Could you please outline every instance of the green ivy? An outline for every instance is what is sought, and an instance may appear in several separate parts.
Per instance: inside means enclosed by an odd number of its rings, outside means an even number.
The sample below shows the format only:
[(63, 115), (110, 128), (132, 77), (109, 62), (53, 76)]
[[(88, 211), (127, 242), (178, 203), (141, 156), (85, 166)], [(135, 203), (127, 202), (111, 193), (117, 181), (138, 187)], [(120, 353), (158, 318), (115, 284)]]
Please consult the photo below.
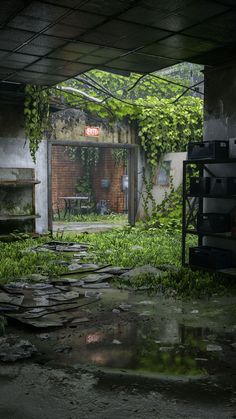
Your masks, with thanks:
[[(123, 77), (96, 70), (94, 70), (88, 73), (97, 84), (113, 94), (109, 96), (102, 91), (94, 89), (90, 85), (86, 85), (86, 81), (82, 82), (69, 80), (66, 84), (84, 91), (91, 96), (102, 99), (102, 103), (100, 104), (85, 100), (83, 97), (63, 91), (55, 91), (54, 93), (60, 96), (63, 102), (87, 110), (98, 117), (105, 119), (112, 125), (116, 121), (136, 121), (138, 126), (138, 133), (141, 146), (145, 153), (148, 162), (152, 167), (157, 166), (161, 154), (169, 152), (175, 152), (186, 151), (187, 143), (191, 141), (201, 141), (202, 137), (203, 121), (203, 102), (200, 98), (191, 96), (191, 91), (186, 92), (184, 96), (180, 97), (183, 92), (183, 87), (177, 86), (152, 77), (143, 78), (138, 84), (140, 76), (136, 74), (131, 74), (130, 77)], [(189, 87), (189, 82), (185, 80), (179, 80), (175, 78), (174, 80), (183, 84)]]
[(145, 152), (148, 163), (152, 166), (156, 166), (160, 159), (160, 155), (170, 152), (181, 152), (186, 151), (187, 145), (190, 141), (201, 141), (202, 137), (203, 115), (202, 104), (202, 100), (188, 96), (182, 98), (175, 104), (166, 99), (153, 99), (149, 101), (153, 104), (157, 104), (151, 109), (140, 108), (138, 119), (139, 123), (139, 136), (142, 147)]
[[(180, 80), (176, 78), (169, 81), (181, 82), (182, 87), (175, 84), (169, 84), (157, 78), (153, 75), (140, 79), (140, 75), (132, 74), (128, 78), (97, 70), (93, 70), (78, 80), (70, 80), (62, 85), (71, 86), (82, 90), (93, 97), (101, 99), (101, 104), (86, 100), (83, 96), (65, 91), (59, 91), (54, 88), (50, 89), (52, 93), (61, 97), (63, 103), (71, 107), (78, 107), (108, 121), (111, 125), (116, 121), (137, 121), (140, 141), (148, 162), (152, 166), (157, 166), (161, 153), (185, 151), (188, 141), (199, 141), (202, 137), (203, 115), (203, 103), (201, 99), (191, 96), (191, 91), (186, 92), (182, 98), (183, 90), (190, 85), (187, 80)], [(47, 124), (49, 111), (49, 91), (38, 86), (28, 85), (26, 89), (25, 108), (25, 124), (26, 134), (29, 139), (31, 155), (35, 161), (35, 155)], [(98, 89), (94, 89), (95, 83)]]
[(111, 152), (113, 161), (114, 161), (115, 165), (119, 166), (120, 165), (127, 166), (127, 160), (128, 156), (127, 153), (127, 149), (121, 148), (113, 148)]
[(36, 161), (36, 153), (39, 147), (40, 142), (43, 138), (44, 133), (47, 127), (49, 115), (49, 106), (50, 92), (41, 86), (31, 85), (26, 85), (25, 90), (24, 112), (25, 122), (25, 131), (26, 137), (29, 141), (29, 146), (31, 155), (34, 162)]

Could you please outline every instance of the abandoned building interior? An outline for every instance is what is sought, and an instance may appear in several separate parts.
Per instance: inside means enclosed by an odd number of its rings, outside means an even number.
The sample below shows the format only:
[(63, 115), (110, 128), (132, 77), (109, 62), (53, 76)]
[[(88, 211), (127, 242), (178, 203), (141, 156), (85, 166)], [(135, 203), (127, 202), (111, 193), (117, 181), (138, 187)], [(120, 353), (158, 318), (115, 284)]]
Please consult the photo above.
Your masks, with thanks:
[[(184, 268), (191, 266), (194, 273), (197, 268), (223, 273), (231, 280), (236, 276), (236, 232), (232, 230), (232, 214), (236, 215), (236, 1), (232, 0), (31, 0), (5, 0), (0, 2), (0, 242), (16, 231), (27, 233), (31, 237), (53, 237), (55, 220), (60, 223), (75, 215), (92, 214), (91, 196), (78, 188), (78, 181), (84, 174), (78, 155), (83, 148), (97, 150), (103, 155), (98, 166), (93, 168), (93, 187), (96, 192), (93, 207), (100, 215), (113, 213), (126, 216), (125, 226), (131, 229), (143, 218), (145, 209), (141, 198), (145, 189), (143, 174), (147, 166), (135, 121), (114, 122), (112, 127), (101, 118), (96, 118), (85, 110), (62, 109), (59, 103), (50, 103), (49, 128), (40, 142), (35, 162), (30, 152), (28, 139), (24, 129), (24, 112), (25, 86), (34, 85), (46, 90), (83, 75), (93, 69), (127, 77), (132, 73), (138, 74), (140, 79), (164, 69), (186, 62), (203, 66), (204, 90), (204, 122), (202, 143), (190, 144), (187, 151), (166, 153), (156, 172), (152, 192), (155, 202), (160, 203), (171, 190), (183, 185), (182, 200), (183, 205), (180, 264)], [(139, 331), (125, 327), (120, 333), (119, 324), (112, 331), (106, 329), (110, 339), (116, 347), (112, 353), (107, 348), (100, 360), (99, 353), (81, 349), (80, 356), (88, 363), (94, 358), (98, 364), (109, 366), (114, 362), (121, 368), (130, 368), (129, 351)], [(103, 415), (101, 405), (98, 417), (94, 411), (87, 414), (85, 409), (82, 417), (72, 411), (71, 416), (60, 413), (47, 417), (38, 411), (35, 418), (50, 417), (57, 419), (82, 418), (134, 418), (136, 413), (125, 413), (121, 396), (120, 413)], [(160, 416), (149, 411), (147, 417), (139, 405), (140, 413), (136, 418), (204, 418), (203, 413), (187, 412), (186, 416), (167, 412)], [(110, 315), (126, 315), (132, 304), (143, 304), (136, 294), (124, 304), (109, 310)], [(80, 336), (81, 346), (93, 343), (95, 348), (104, 337), (103, 333), (90, 332)], [(181, 344), (186, 345), (189, 330), (179, 328), (172, 318), (172, 334), (181, 334)], [(115, 150), (123, 150), (126, 160), (118, 167), (112, 159)], [(94, 267), (93, 275), (113, 275), (115, 267), (103, 266), (104, 271)], [(87, 243), (73, 246), (77, 256), (75, 264), (79, 263), (79, 252), (88, 252)], [(69, 356), (66, 348), (62, 355), (68, 364), (78, 362), (78, 355)], [(54, 252), (59, 244), (40, 245), (40, 251)], [(208, 417), (223, 419), (236, 417), (213, 411)], [(0, 416), (4, 419), (30, 417), (7, 414), (2, 416), (0, 402)], [(122, 340), (129, 342), (128, 351), (122, 354)], [(67, 276), (60, 280), (61, 291), (65, 292)], [(162, 301), (159, 309), (171, 316), (171, 308), (162, 306)], [(189, 251), (188, 239), (193, 236), (197, 241)], [(30, 321), (25, 317), (23, 323), (35, 327), (37, 320)], [(186, 308), (193, 315), (198, 313), (195, 305)], [(73, 149), (78, 156), (71, 160), (68, 149)], [(199, 328), (195, 340), (205, 338)], [(69, 253), (71, 244), (67, 244), (61, 251)], [(76, 326), (70, 318), (70, 325), (73, 335)], [(29, 287), (27, 297), (31, 301), (33, 291)], [(71, 300), (79, 295), (73, 287)], [(209, 228), (209, 222), (217, 224), (216, 230)], [(178, 303), (172, 313), (181, 313)], [(66, 323), (64, 319), (54, 324), (61, 326)], [(101, 316), (106, 328), (109, 321)], [(88, 318), (89, 308), (82, 318)], [(89, 288), (82, 295), (93, 292)], [(143, 249), (136, 244), (137, 252)], [(123, 363), (116, 361), (123, 357)], [(119, 270), (122, 275), (128, 272)]]

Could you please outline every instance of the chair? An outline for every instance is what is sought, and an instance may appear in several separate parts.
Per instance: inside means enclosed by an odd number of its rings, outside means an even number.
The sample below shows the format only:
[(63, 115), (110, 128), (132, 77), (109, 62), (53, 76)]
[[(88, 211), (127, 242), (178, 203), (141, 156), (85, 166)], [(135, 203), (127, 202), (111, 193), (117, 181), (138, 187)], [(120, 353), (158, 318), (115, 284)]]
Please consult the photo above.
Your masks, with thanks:
[[(81, 197), (81, 200), (76, 200), (74, 210), (78, 213), (76, 214), (81, 214), (81, 215), (85, 213), (91, 212), (92, 208), (92, 204), (91, 195), (87, 194), (77, 194), (76, 197)], [(87, 198), (88, 199), (83, 199), (83, 198)]]

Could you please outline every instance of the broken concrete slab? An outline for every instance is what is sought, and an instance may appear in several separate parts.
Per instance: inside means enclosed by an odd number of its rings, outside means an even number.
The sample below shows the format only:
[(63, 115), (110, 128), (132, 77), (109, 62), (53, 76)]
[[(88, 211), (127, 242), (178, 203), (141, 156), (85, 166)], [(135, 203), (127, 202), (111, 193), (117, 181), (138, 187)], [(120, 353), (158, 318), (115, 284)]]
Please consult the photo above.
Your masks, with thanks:
[(36, 348), (32, 343), (27, 340), (20, 339), (18, 336), (13, 336), (9, 336), (0, 338), (0, 360), (4, 362), (14, 362), (18, 360), (31, 357), (31, 356), (37, 352)]
[(85, 284), (90, 283), (95, 283), (104, 282), (104, 281), (112, 278), (113, 276), (110, 274), (89, 274), (91, 275), (87, 275), (83, 277), (82, 277)]
[(156, 276), (160, 276), (166, 273), (150, 265), (143, 265), (145, 266), (138, 267), (130, 270), (121, 275), (120, 278), (130, 278), (128, 279), (134, 278), (140, 275), (147, 274), (155, 275)]
[(132, 307), (132, 305), (126, 303), (122, 303), (119, 305), (119, 309), (123, 311), (129, 311)]
[(85, 291), (85, 298), (93, 298), (97, 299), (97, 300), (101, 298), (102, 295), (103, 294), (97, 291)]
[(79, 292), (71, 291), (67, 291), (69, 292), (62, 293), (62, 292), (58, 294), (48, 296), (50, 300), (61, 301), (67, 301), (77, 299), (80, 297), (80, 293)]
[(77, 263), (73, 263), (68, 266), (69, 271), (74, 271), (82, 268), (82, 265), (81, 265)]
[(46, 251), (53, 252), (62, 252), (60, 253), (67, 252), (78, 252), (85, 251), (91, 246), (87, 244), (82, 244), (71, 242), (49, 241), (43, 245), (42, 245), (32, 248), (31, 250), (38, 252), (42, 252)]
[(0, 292), (0, 311), (9, 311), (19, 310), (20, 307), (24, 299), (24, 295), (20, 294), (11, 294), (4, 292)]
[(206, 348), (207, 352), (217, 352), (222, 351), (222, 347), (220, 345), (212, 344), (208, 344)]
[(108, 266), (110, 267), (98, 269), (97, 272), (101, 273), (105, 273), (113, 275), (121, 275), (129, 271), (131, 268), (116, 267)]
[(94, 283), (90, 284), (88, 283), (83, 285), (82, 288), (97, 289), (101, 289), (110, 288), (110, 284), (106, 282), (102, 282), (100, 283)]
[(84, 318), (74, 318), (76, 319), (72, 320), (71, 325), (81, 324), (82, 323), (89, 322), (89, 319), (86, 317), (82, 317)]
[[(95, 268), (88, 267), (86, 266), (87, 264), (83, 264), (79, 265), (78, 263), (79, 268), (77, 269), (72, 269), (65, 272), (60, 275), (61, 277), (66, 276), (74, 275), (76, 274), (80, 275), (83, 274), (98, 273), (100, 272), (100, 267), (99, 269)], [(102, 269), (108, 266), (106, 265), (102, 267), (101, 268)], [(75, 264), (72, 266), (75, 267)], [(85, 265), (85, 267), (83, 266)]]
[[(31, 274), (29, 278), (30, 280), (35, 281), (40, 281), (40, 283), (36, 284), (27, 284), (28, 289), (29, 288), (31, 287), (46, 288), (47, 284), (46, 283), (48, 280), (48, 276), (46, 276), (41, 274), (35, 273), (37, 274)], [(43, 285), (42, 283), (43, 281)]]
[[(72, 287), (70, 286), (77, 287), (81, 287), (84, 283), (85, 282), (77, 278), (66, 278), (62, 280), (61, 279), (53, 282), (56, 288), (62, 291), (64, 287)], [(65, 289), (64, 290), (65, 292)]]
[[(97, 301), (97, 296), (89, 302), (81, 302), (81, 298), (85, 298), (85, 294), (78, 292), (77, 288), (71, 287), (71, 283), (66, 283), (68, 284), (61, 289), (57, 288), (50, 284), (44, 287), (44, 284), (40, 284), (21, 289), (21, 294), (9, 293), (4, 290), (0, 293), (0, 302), (2, 301), (1, 311), (4, 312), (5, 317), (16, 320), (28, 325), (40, 328), (49, 327), (60, 327), (78, 318), (78, 314), (81, 306), (93, 303)], [(78, 284), (74, 280), (72, 284), (76, 286)], [(85, 283), (80, 281), (78, 285)]]
[(84, 269), (89, 270), (91, 269), (93, 271), (99, 269), (99, 265), (92, 263), (76, 263), (79, 261), (76, 259), (72, 259), (72, 261), (71, 262), (76, 264), (80, 266), (79, 267), (78, 269)]

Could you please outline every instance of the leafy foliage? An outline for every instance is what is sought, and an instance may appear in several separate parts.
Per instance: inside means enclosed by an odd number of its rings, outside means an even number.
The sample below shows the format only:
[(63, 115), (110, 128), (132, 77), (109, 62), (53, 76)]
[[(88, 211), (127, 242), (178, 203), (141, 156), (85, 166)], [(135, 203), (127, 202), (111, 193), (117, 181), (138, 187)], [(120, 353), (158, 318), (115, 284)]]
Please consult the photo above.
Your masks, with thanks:
[(127, 149), (121, 148), (113, 148), (111, 151), (113, 161), (114, 161), (116, 166), (122, 165), (126, 167), (127, 165), (127, 158), (128, 156)]
[(50, 94), (49, 90), (44, 90), (41, 86), (31, 85), (26, 85), (25, 90), (24, 114), (25, 120), (25, 130), (26, 136), (29, 140), (30, 152), (34, 163), (36, 158), (35, 156), (45, 131), (47, 127), (49, 115), (49, 104)]
[[(127, 119), (137, 121), (139, 130), (139, 136), (141, 145), (146, 155), (148, 163), (152, 166), (157, 166), (160, 155), (167, 152), (178, 152), (186, 150), (186, 146), (189, 141), (200, 141), (202, 137), (202, 125), (203, 121), (202, 100), (197, 97), (193, 97), (188, 90), (182, 97), (184, 87), (176, 85), (177, 79), (171, 84), (166, 83), (155, 75), (141, 79), (137, 74), (131, 74), (129, 78), (107, 73), (100, 71), (94, 70), (78, 80), (66, 82), (76, 88), (82, 89), (92, 97), (101, 99), (102, 103), (95, 102), (86, 100), (78, 95), (62, 91), (56, 93), (62, 97), (65, 102), (74, 106), (82, 107), (93, 113), (112, 122), (114, 121)], [(185, 82), (184, 86), (188, 87), (190, 82)]]
[(171, 233), (172, 231), (179, 232), (181, 231), (182, 223), (182, 185), (175, 190), (172, 186), (170, 193), (165, 193), (165, 196), (161, 204), (158, 204), (154, 201), (152, 208), (152, 212), (151, 217), (146, 217), (147, 222), (145, 223), (147, 229), (153, 228), (157, 228), (162, 229)]
[(159, 100), (150, 98), (150, 103), (157, 105), (150, 109), (140, 109), (139, 120), (139, 137), (141, 141), (141, 144), (146, 154), (147, 160), (150, 165), (156, 166), (161, 154), (169, 152), (181, 152), (186, 151), (187, 144), (191, 141), (201, 141), (202, 135), (202, 123), (203, 119), (202, 108), (202, 102), (199, 98), (184, 97), (176, 103), (170, 103), (168, 100), (164, 99)]
[[(184, 151), (189, 140), (200, 140), (202, 133), (202, 100), (192, 96), (192, 90), (188, 90), (189, 86), (189, 80), (181, 80), (177, 77), (169, 79), (169, 84), (156, 74), (145, 76), (140, 76), (132, 73), (128, 78), (97, 70), (93, 70), (75, 79), (65, 82), (60, 86), (68, 86), (77, 88), (78, 92), (67, 92), (59, 87), (50, 89), (52, 94), (60, 97), (63, 103), (70, 107), (78, 107), (84, 109), (102, 118), (112, 122), (126, 119), (138, 121), (140, 140), (148, 161), (152, 165), (156, 166), (160, 154), (170, 151)], [(34, 159), (48, 119), (48, 101), (50, 93), (40, 87), (28, 85), (26, 89), (25, 112), (25, 124), (27, 136), (30, 140), (30, 150)], [(95, 103), (92, 98), (99, 99)], [(80, 92), (86, 93), (86, 98)]]
[(79, 179), (76, 186), (76, 192), (79, 193), (93, 195), (92, 175), (94, 168), (98, 163), (100, 158), (100, 149), (97, 147), (76, 147), (66, 146), (65, 151), (69, 156), (69, 158), (74, 162), (77, 158), (82, 164), (82, 171), (83, 175)]

